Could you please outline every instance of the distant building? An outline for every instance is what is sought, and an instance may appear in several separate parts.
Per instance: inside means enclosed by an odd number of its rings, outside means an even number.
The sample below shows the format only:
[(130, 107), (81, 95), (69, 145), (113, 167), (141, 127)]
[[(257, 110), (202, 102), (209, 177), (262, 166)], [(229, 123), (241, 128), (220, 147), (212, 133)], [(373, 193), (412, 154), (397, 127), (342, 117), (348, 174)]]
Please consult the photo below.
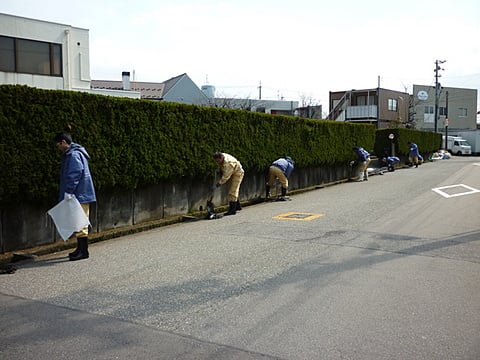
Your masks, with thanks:
[(107, 90), (125, 91), (130, 89), (139, 92), (142, 99), (151, 100), (173, 102), (201, 105), (209, 105), (209, 99), (197, 86), (186, 73), (177, 76), (163, 82), (143, 82), (131, 81), (129, 72), (122, 72), (122, 81), (106, 80), (91, 80), (91, 88), (97, 91)]
[(0, 14), (0, 42), (1, 46), (0, 69), (0, 83), (5, 84), (19, 84), (48, 89), (60, 89), (64, 90), (81, 89), (90, 89), (89, 44), (89, 34), (88, 30), (66, 25), (5, 14)]
[[(89, 30), (75, 27), (68, 25), (33, 19), (0, 13), (0, 84), (23, 85), (45, 89), (81, 91), (92, 92), (90, 88), (89, 37)], [(120, 93), (120, 96), (139, 98), (139, 93), (129, 91)], [(114, 91), (108, 95), (116, 95)]]
[(305, 106), (297, 108), (295, 114), (300, 117), (314, 119), (323, 119), (322, 112), (322, 105), (311, 105), (309, 106)]
[(215, 95), (215, 87), (212, 85), (202, 85), (201, 89), (209, 99), (209, 105), (218, 108), (239, 109), (248, 111), (264, 113), (276, 115), (285, 115), (290, 116), (295, 115), (298, 107), (298, 101), (277, 100), (241, 98), (217, 97)]
[(296, 110), (298, 106), (298, 101), (274, 100), (252, 99), (228, 98), (212, 98), (210, 104), (210, 105), (218, 108), (239, 109), (248, 111), (257, 112), (275, 115), (284, 115), (291, 116), (295, 115)]
[(91, 80), (90, 75), (89, 44), (89, 30), (62, 24), (0, 13), (0, 84), (25, 85), (45, 89), (80, 91), (103, 95), (145, 99), (156, 101), (165, 101), (216, 107), (241, 109), (272, 114), (293, 115), (298, 107), (298, 102), (281, 100), (263, 100), (224, 98), (214, 98), (215, 88), (210, 85), (204, 85), (200, 90), (186, 73), (177, 76), (160, 83), (152, 82), (140, 82), (130, 78), (130, 72), (123, 72), (121, 80)]
[[(477, 90), (473, 89), (442, 87), (439, 90), (437, 120), (437, 132), (445, 132), (445, 126), (448, 125), (448, 131), (461, 130), (472, 130), (477, 128)], [(435, 127), (435, 111), (436, 95), (435, 86), (413, 85), (412, 106), (413, 120), (417, 129), (434, 131)], [(448, 116), (448, 124), (446, 121)]]
[(351, 90), (334, 92), (330, 92), (329, 99), (329, 112), (327, 119), (332, 120), (357, 123), (370, 124), (375, 124), (377, 128), (400, 127), (409, 127), (409, 107), (410, 95), (407, 93), (380, 88), (371, 88), (373, 89)]

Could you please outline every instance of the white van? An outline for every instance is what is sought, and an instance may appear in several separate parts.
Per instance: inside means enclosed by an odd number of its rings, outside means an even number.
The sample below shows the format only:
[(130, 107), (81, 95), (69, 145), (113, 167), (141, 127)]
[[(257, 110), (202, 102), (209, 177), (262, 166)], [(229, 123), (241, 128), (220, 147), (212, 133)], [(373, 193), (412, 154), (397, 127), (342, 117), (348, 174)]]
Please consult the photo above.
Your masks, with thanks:
[[(471, 153), (471, 147), (467, 141), (467, 140), (461, 137), (455, 136), (448, 136), (447, 143), (447, 149), (451, 154), (458, 155), (470, 155)], [(445, 136), (442, 137), (443, 141), (443, 144), (445, 144)]]

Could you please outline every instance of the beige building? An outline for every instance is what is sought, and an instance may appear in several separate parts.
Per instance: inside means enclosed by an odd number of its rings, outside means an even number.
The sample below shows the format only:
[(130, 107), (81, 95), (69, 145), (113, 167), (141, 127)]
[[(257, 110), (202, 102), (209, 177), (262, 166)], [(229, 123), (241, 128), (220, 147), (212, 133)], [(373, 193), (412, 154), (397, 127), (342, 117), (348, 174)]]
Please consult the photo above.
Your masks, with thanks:
[[(442, 87), (438, 91), (437, 132), (445, 132), (445, 126), (448, 126), (448, 131), (455, 130), (473, 130), (477, 128), (476, 120), (477, 114), (477, 89)], [(435, 113), (436, 95), (435, 86), (413, 85), (412, 106), (413, 120), (417, 129), (434, 131), (435, 127)], [(448, 124), (446, 120), (448, 117)]]

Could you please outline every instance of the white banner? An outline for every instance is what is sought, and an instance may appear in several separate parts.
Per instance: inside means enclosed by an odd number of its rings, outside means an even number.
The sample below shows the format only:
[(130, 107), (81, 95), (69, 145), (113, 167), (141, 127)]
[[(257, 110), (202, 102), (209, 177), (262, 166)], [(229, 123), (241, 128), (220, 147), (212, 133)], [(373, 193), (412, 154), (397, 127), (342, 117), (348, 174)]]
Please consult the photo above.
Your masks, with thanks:
[(65, 242), (73, 233), (81, 230), (90, 224), (89, 220), (77, 199), (74, 197), (68, 200), (64, 199), (46, 213), (50, 215), (56, 227), (58, 232)]

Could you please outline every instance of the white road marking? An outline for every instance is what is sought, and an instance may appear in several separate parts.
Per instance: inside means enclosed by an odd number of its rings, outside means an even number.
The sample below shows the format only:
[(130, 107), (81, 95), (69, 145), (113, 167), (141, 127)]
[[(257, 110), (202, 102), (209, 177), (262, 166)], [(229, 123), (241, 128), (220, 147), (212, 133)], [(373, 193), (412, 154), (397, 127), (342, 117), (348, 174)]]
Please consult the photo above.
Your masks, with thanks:
[[(442, 196), (446, 198), (456, 197), (465, 195), (469, 195), (473, 194), (478, 193), (480, 192), (480, 190), (474, 188), (464, 184), (456, 184), (458, 185), (442, 186), (444, 187), (433, 188), (432, 190)], [(451, 195), (446, 192), (445, 192), (441, 190), (447, 189), (458, 188), (462, 187), (469, 190), (470, 191), (458, 192), (460, 193), (451, 194)]]

